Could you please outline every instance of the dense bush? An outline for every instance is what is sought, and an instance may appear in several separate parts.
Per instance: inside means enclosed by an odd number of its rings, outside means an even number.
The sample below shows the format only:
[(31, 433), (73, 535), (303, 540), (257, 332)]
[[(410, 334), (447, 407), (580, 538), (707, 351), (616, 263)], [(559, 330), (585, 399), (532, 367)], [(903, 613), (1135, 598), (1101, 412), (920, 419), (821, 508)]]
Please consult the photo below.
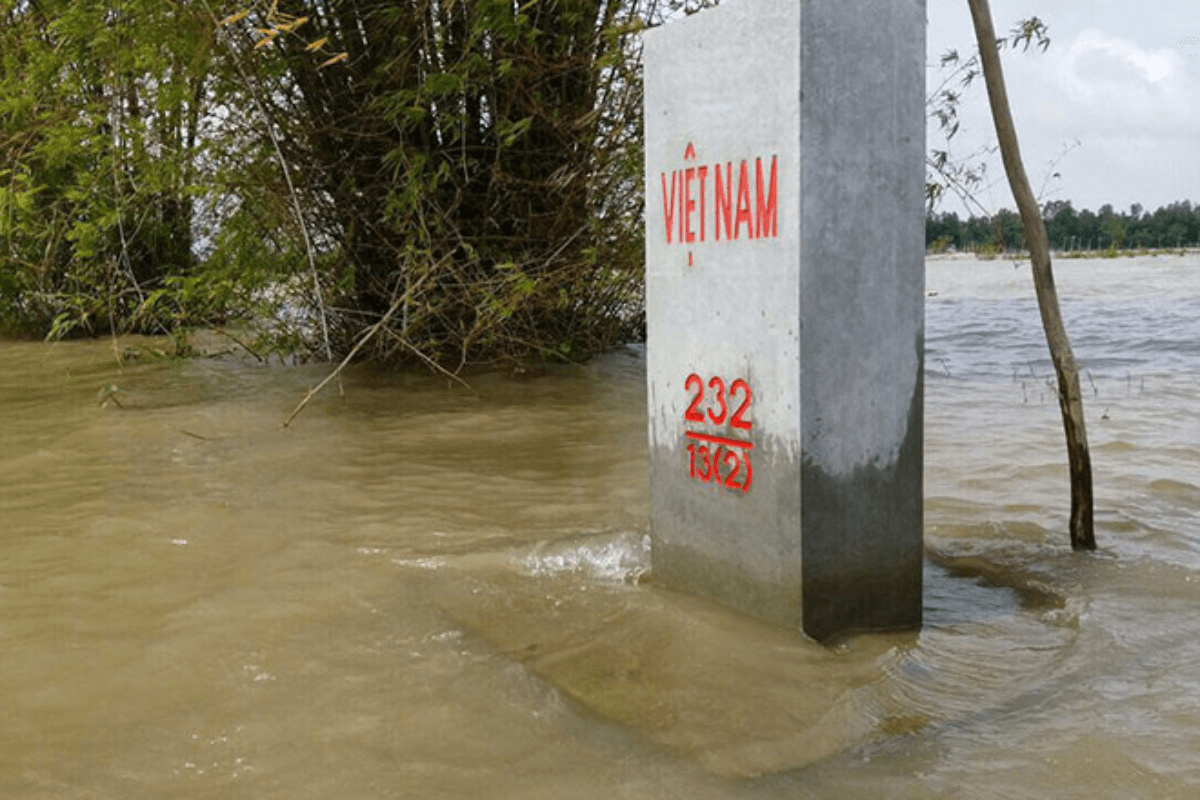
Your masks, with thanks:
[(641, 325), (640, 28), (672, 10), (639, 0), (553, 0), (520, 4), (504, 0), (320, 0), (232, 6), (157, 3), (153, 0), (0, 0), (0, 314), (7, 325), (47, 334), (159, 331), (247, 314), (272, 314), (272, 303), (301, 303), (312, 311), (311, 345), (326, 355), (344, 352), (383, 318), (367, 352), (378, 358), (427, 359), (452, 368), (471, 362), (585, 354), (638, 335)]

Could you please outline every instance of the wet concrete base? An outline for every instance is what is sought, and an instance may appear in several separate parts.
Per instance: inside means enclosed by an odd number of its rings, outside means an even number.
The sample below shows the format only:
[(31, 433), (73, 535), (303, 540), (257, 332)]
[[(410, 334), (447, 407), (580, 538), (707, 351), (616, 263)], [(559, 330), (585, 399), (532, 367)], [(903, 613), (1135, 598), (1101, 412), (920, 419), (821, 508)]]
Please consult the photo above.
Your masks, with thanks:
[(683, 469), (688, 457), (680, 448), (652, 447), (650, 455), (653, 568), (656, 581), (662, 585), (707, 599), (755, 618), (796, 632), (802, 628), (801, 608), (802, 568), (800, 553), (801, 503), (799, 466), (794, 454), (777, 452), (769, 442), (760, 442), (754, 452), (757, 477), (752, 491), (742, 495), (713, 485), (698, 485)]

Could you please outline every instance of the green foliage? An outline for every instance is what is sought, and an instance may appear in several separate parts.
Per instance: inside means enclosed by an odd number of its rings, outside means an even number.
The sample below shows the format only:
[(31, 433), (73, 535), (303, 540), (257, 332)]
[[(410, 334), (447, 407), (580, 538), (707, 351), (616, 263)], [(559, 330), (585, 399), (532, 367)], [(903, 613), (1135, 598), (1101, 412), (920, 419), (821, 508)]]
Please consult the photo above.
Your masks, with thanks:
[[(1104, 205), (1097, 214), (1087, 209), (1077, 212), (1069, 201), (1051, 201), (1043, 206), (1043, 216), (1051, 246), (1061, 252), (1077, 252), (1112, 256), (1128, 253), (1130, 247), (1148, 250), (1175, 249), (1200, 246), (1200, 208), (1185, 200), (1161, 207), (1152, 213), (1145, 213), (1137, 203), (1127, 213), (1115, 212), (1111, 205)], [(994, 253), (999, 251), (997, 229), (1004, 229), (1004, 249), (1014, 250), (1022, 247), (1016, 215), (1008, 210), (991, 216), (973, 216), (964, 222), (954, 213), (928, 214), (926, 221), (926, 247), (932, 250), (942, 242), (960, 251), (982, 252), (987, 247)]]
[(191, 227), (196, 145), (208, 44), (202, 25), (183, 9), (143, 0), (124, 0), (119, 3), (85, 2), (8, 3), (0, 7), (0, 38), (4, 55), (0, 65), (0, 261), (5, 277), (0, 283), (0, 313), (23, 326), (57, 336), (122, 329), (158, 330), (160, 322), (145, 306), (171, 275), (187, 274), (193, 267)]
[(649, 0), (558, 0), (521, 4), (500, 0), (336, 2), (332, 0), (170, 4), (149, 0), (0, 0), (0, 325), (57, 337), (123, 331), (164, 332), (241, 317), (260, 320), (259, 332), (277, 343), (316, 339), (313, 311), (327, 316), (335, 346), (344, 352), (383, 315), (393, 312), (371, 355), (378, 358), (421, 358), (449, 364), (543, 355), (572, 358), (639, 334), (641, 269), (640, 26), (661, 11)]
[[(947, 193), (957, 196), (970, 206), (986, 212), (975, 198), (975, 194), (985, 183), (987, 176), (986, 156), (995, 148), (983, 147), (966, 155), (952, 156), (952, 142), (962, 126), (958, 111), (964, 98), (983, 74), (978, 48), (966, 58), (955, 49), (946, 50), (938, 60), (943, 79), (926, 97), (927, 116), (936, 121), (943, 140), (941, 146), (933, 148), (927, 158), (926, 202), (931, 214)], [(1007, 37), (1001, 37), (996, 42), (998, 50), (1021, 48), (1023, 53), (1032, 46), (1044, 54), (1051, 44), (1048, 26), (1037, 16), (1017, 21)]]
[(930, 243), (927, 244), (927, 251), (933, 253), (944, 253), (948, 251), (952, 243), (951, 237), (947, 235), (943, 235), (938, 237)]
[[(336, 297), (332, 330), (344, 352), (372, 322), (398, 305), (385, 335), (377, 338), (373, 356), (411, 358), (414, 352), (449, 366), (562, 351), (558, 344), (569, 339), (586, 352), (638, 334), (641, 257), (638, 31), (642, 8), (637, 1), (562, 0), (519, 5), (503, 0), (474, 0), (430, 6), (419, 2), (359, 2), (352, 13), (332, 1), (305, 4), (308, 32), (348, 58), (332, 69), (315, 62), (301, 38), (277, 36), (266, 50), (278, 67), (280, 85), (295, 88), (295, 98), (273, 91), (261, 111), (278, 131), (306, 207), (320, 205), (321, 215), (313, 219), (344, 293)], [(232, 35), (247, 54), (264, 19), (252, 13)], [(280, 3), (279, 13), (301, 15), (301, 5)]]

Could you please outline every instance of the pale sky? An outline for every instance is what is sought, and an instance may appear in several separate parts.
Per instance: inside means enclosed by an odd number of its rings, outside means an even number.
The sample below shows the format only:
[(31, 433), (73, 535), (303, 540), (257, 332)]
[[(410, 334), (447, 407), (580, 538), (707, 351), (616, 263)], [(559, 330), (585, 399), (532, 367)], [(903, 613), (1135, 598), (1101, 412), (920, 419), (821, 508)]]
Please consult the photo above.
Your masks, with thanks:
[[(1076, 210), (1109, 204), (1124, 212), (1135, 202), (1150, 211), (1181, 199), (1200, 205), (1200, 3), (1190, 0), (990, 0), (997, 35), (1007, 34), (1020, 19), (1036, 15), (1049, 26), (1050, 50), (1006, 51), (1002, 56), (1010, 101), (1027, 172), (1036, 193), (1054, 171), (1062, 175), (1045, 185), (1041, 200), (1071, 200)], [(931, 91), (943, 80), (937, 67), (942, 53), (954, 47), (964, 58), (974, 52), (974, 36), (967, 0), (927, 0), (927, 86)], [(981, 80), (969, 90), (961, 112), (962, 128), (951, 144), (951, 153), (964, 155), (995, 139), (984, 87)], [(990, 188), (979, 191), (978, 200), (990, 211), (1015, 207), (997, 154), (989, 160)], [(943, 147), (936, 120), (928, 121), (928, 142), (931, 147)], [(964, 212), (958, 201), (946, 200), (938, 210)]]

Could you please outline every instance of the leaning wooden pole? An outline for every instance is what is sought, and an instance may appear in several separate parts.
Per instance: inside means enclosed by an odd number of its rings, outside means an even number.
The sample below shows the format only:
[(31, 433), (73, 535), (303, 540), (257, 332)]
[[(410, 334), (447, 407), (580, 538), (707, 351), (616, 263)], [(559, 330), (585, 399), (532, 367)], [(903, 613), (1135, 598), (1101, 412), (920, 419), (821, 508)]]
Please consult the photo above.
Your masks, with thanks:
[(968, 0), (974, 24), (991, 109), (1007, 177), (1020, 213), (1026, 241), (1029, 248), (1036, 294), (1045, 333), (1058, 381), (1058, 395), (1066, 436), (1071, 482), (1070, 540), (1074, 550), (1095, 550), (1092, 478), (1078, 370), (1062, 319), (1052, 271), (1048, 238), (1038, 204), (1026, 176), (1010, 111), (988, 0)]

